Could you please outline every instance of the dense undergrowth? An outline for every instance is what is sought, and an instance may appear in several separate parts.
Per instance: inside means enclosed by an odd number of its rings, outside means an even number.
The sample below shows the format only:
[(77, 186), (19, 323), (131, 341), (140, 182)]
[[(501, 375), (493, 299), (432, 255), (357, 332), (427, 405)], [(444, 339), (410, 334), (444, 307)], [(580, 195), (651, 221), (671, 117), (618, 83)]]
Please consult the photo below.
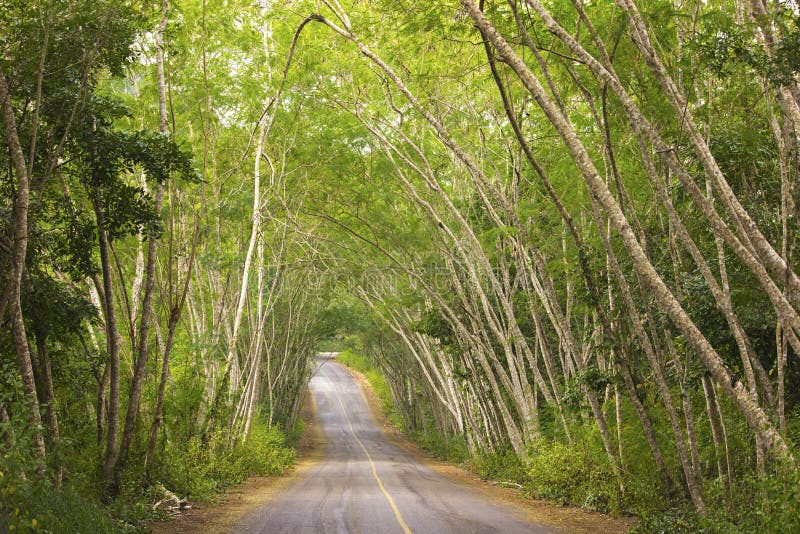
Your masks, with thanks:
[(253, 426), (247, 440), (231, 447), (226, 447), (224, 434), (217, 434), (205, 444), (198, 437), (168, 446), (161, 452), (148, 478), (134, 468), (126, 473), (119, 498), (108, 504), (101, 500), (99, 476), (91, 467), (95, 457), (86, 450), (67, 451), (67, 468), (63, 485), (56, 489), (47, 477), (43, 478), (21, 475), (23, 469), (30, 468), (23, 458), (6, 457), (0, 468), (0, 532), (106, 533), (123, 532), (146, 532), (143, 521), (161, 519), (164, 513), (153, 509), (153, 504), (164, 498), (164, 489), (190, 501), (210, 501), (222, 490), (238, 484), (251, 475), (279, 475), (293, 463), (295, 454), (283, 432), (259, 422)]
[[(366, 355), (347, 349), (336, 357), (338, 361), (364, 374), (380, 400), (382, 409), (392, 424), (418, 445), (438, 458), (465, 466), (485, 479), (518, 484), (529, 497), (615, 515), (635, 515), (641, 519), (633, 531), (639, 533), (681, 533), (800, 532), (800, 475), (794, 470), (774, 470), (762, 479), (749, 473), (728, 486), (718, 479), (704, 485), (708, 508), (705, 516), (698, 514), (681, 492), (670, 496), (659, 479), (643, 437), (637, 428), (623, 428), (624, 460), (624, 489), (616, 483), (596, 428), (590, 421), (571, 426), (572, 444), (559, 437), (548, 420), (543, 421), (543, 437), (530, 443), (527, 458), (521, 458), (509, 451), (469, 453), (463, 436), (443, 436), (428, 419), (421, 428), (408, 428), (394, 403), (387, 379)], [(732, 428), (733, 462), (746, 462), (749, 444), (735, 434), (747, 435), (743, 421), (741, 428)], [(797, 429), (800, 420), (799, 414), (792, 414), (790, 427)], [(708, 468), (713, 458), (706, 456), (701, 459)], [(753, 469), (751, 465), (738, 465), (739, 469)], [(701, 425), (698, 432), (709, 432)], [(676, 473), (678, 466), (670, 466)], [(623, 410), (633, 409), (626, 405)]]
[[(262, 430), (237, 447), (260, 408), (282, 429), (292, 427), (315, 347), (335, 348), (346, 336), (359, 338), (342, 357), (366, 372), (393, 423), (437, 457), (469, 465), (484, 477), (520, 484), (531, 496), (605, 512), (640, 516), (642, 531), (800, 532), (796, 468), (784, 469), (775, 458), (800, 455), (800, 238), (800, 20), (796, 2), (731, 0), (460, 2), (181, 0), (4, 0), (0, 10), (0, 530), (105, 531), (133, 529), (150, 511), (161, 486), (183, 497), (206, 498), (251, 472), (272, 472), (290, 460), (281, 437)], [(147, 474), (145, 450), (157, 451)]]

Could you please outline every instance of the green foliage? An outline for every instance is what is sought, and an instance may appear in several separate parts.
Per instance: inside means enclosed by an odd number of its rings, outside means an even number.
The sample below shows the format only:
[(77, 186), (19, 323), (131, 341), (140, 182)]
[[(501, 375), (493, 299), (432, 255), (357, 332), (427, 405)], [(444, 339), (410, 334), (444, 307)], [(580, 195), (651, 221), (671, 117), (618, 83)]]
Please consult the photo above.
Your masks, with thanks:
[(193, 167), (190, 153), (177, 145), (175, 141), (166, 135), (145, 130), (125, 131), (115, 127), (115, 122), (130, 113), (118, 99), (95, 96), (90, 100), (87, 111), (78, 118), (76, 129), (67, 148), (70, 156), (74, 161), (65, 167), (65, 171), (79, 180), (96, 209), (101, 209), (103, 213), (102, 226), (113, 239), (159, 228), (160, 214), (154, 212), (153, 200), (142, 184), (134, 182), (129, 178), (139, 172), (152, 183), (164, 183), (171, 177), (179, 177), (193, 182), (198, 179)]
[(725, 534), (746, 533), (772, 533), (797, 532), (800, 528), (800, 474), (794, 469), (788, 468), (760, 479), (754, 476), (746, 477), (729, 490), (719, 479), (707, 485), (708, 513), (703, 517), (687, 507), (678, 508), (658, 513), (643, 513), (641, 522), (634, 531), (638, 533), (713, 533)]
[(93, 534), (99, 532), (110, 533), (126, 533), (143, 532), (136, 525), (139, 521), (157, 517), (147, 504), (121, 500), (111, 508), (103, 505), (97, 497), (96, 488), (88, 487), (80, 488), (74, 484), (68, 484), (58, 490), (48, 482), (40, 479), (32, 480), (21, 480), (12, 473), (0, 471), (0, 532), (24, 532)]
[(209, 500), (219, 491), (240, 483), (250, 475), (279, 475), (294, 462), (294, 451), (287, 447), (284, 435), (277, 428), (269, 428), (262, 422), (254, 422), (249, 437), (243, 442), (228, 448), (226, 434), (220, 433), (214, 436), (206, 445), (197, 437), (177, 446), (167, 448), (160, 454), (152, 480), (157, 480), (172, 491), (180, 495), (195, 499)]
[[(151, 504), (164, 497), (155, 488), (160, 484), (179, 495), (194, 500), (211, 500), (222, 490), (240, 483), (250, 475), (280, 475), (294, 462), (295, 451), (287, 446), (284, 436), (277, 428), (268, 428), (264, 422), (256, 420), (245, 442), (229, 446), (226, 435), (219, 433), (204, 446), (198, 438), (176, 443), (161, 449), (155, 460), (148, 485), (142, 485), (143, 476), (139, 468), (134, 468), (125, 473), (120, 497), (110, 504), (100, 501), (99, 481), (95, 469), (96, 452), (92, 444), (84, 444), (81, 453), (68, 446), (63, 459), (70, 474), (61, 489), (54, 488), (49, 480), (30, 477), (24, 480), (19, 477), (20, 471), (33, 472), (29, 457), (22, 453), (29, 448), (27, 435), (19, 433), (13, 434), (19, 447), (6, 453), (0, 465), (0, 532), (74, 532), (78, 533), (109, 532), (139, 532), (141, 521), (159, 518), (159, 513), (152, 510)], [(0, 423), (0, 437), (12, 427)], [(90, 428), (87, 436), (75, 436), (68, 441), (92, 437)]]
[(73, 286), (35, 272), (33, 277), (32, 290), (24, 294), (23, 308), (27, 317), (31, 322), (32, 330), (41, 335), (53, 335), (62, 339), (79, 333), (82, 322), (86, 320), (93, 322), (97, 321), (98, 311), (90, 301)]
[(527, 463), (528, 475), (527, 489), (537, 498), (551, 500), (565, 504), (571, 504), (603, 512), (618, 512), (623, 508), (616, 480), (608, 464), (608, 460), (603, 451), (586, 447), (586, 442), (567, 443), (560, 441), (542, 439), (530, 445)]
[(409, 438), (435, 457), (442, 460), (458, 464), (463, 464), (469, 461), (470, 457), (465, 438), (461, 436), (444, 433), (438, 429), (432, 420), (428, 420), (423, 422), (422, 428), (416, 429), (408, 429), (406, 433)]
[(641, 522), (634, 528), (633, 533), (644, 534), (688, 534), (698, 532), (697, 516), (691, 510), (686, 507), (680, 507), (664, 512), (649, 514), (651, 513), (643, 513)]
[(350, 350), (346, 350), (337, 355), (336, 360), (345, 365), (363, 374), (366, 378), (379, 400), (381, 405), (381, 409), (393, 426), (399, 428), (403, 427), (402, 417), (396, 408), (391, 393), (388, 382), (384, 376), (372, 363), (369, 358), (359, 353)]
[(483, 451), (476, 454), (470, 458), (468, 463), (471, 467), (482, 479), (516, 483), (524, 486), (530, 483), (530, 478), (527, 466), (517, 455), (510, 451), (505, 451), (489, 452)]
[(615, 377), (612, 373), (605, 371), (601, 371), (596, 365), (592, 365), (577, 374), (567, 382), (564, 394), (564, 399), (565, 403), (575, 410), (579, 409), (585, 396), (583, 392), (584, 388), (599, 394), (610, 384), (615, 383)]
[(450, 345), (455, 343), (454, 333), (450, 325), (438, 310), (425, 310), (422, 314), (421, 318), (414, 327), (418, 332), (423, 333), (431, 337), (438, 339), (443, 345)]
[(774, 43), (772, 52), (768, 55), (754, 38), (754, 32), (758, 31), (756, 22), (744, 27), (737, 25), (733, 17), (721, 12), (712, 12), (701, 17), (700, 31), (696, 35), (692, 45), (702, 60), (720, 77), (729, 76), (735, 67), (743, 65), (748, 67), (768, 81), (776, 86), (787, 85), (794, 82), (794, 78), (800, 68), (800, 18), (796, 12), (788, 6), (779, 5), (771, 20), (759, 20), (758, 23), (774, 24), (781, 29), (782, 37)]

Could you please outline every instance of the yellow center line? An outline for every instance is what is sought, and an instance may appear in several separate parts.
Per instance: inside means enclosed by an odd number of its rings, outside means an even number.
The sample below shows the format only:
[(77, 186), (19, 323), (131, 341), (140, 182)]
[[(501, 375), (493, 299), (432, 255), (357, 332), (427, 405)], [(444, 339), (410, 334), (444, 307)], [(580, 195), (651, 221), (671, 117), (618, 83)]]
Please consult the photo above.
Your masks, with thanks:
[(347, 412), (338, 394), (336, 397), (342, 409), (345, 418), (352, 434), (363, 450), (371, 464), (373, 475), (380, 489), (384, 495), (393, 511), (397, 521), (405, 534), (412, 534), (412, 532), (404, 520), (394, 500), (385, 487), (377, 471), (376, 465), (366, 447), (362, 441), (358, 437), (347, 414)]

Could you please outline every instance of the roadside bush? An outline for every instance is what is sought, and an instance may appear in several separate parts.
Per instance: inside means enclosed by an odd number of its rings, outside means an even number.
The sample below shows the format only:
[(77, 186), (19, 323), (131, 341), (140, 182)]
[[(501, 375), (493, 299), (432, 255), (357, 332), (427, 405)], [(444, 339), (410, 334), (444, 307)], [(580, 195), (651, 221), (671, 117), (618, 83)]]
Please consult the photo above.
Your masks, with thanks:
[(606, 513), (620, 511), (621, 505), (615, 478), (603, 456), (582, 448), (578, 442), (571, 444), (543, 439), (531, 445), (527, 468), (529, 480), (527, 487), (534, 497), (559, 502), (563, 504), (571, 504)]
[(706, 517), (698, 519), (699, 530), (706, 532), (782, 532), (800, 532), (800, 474), (794, 469), (788, 468), (760, 479), (754, 475), (746, 476), (734, 486), (730, 495), (724, 484), (717, 481), (706, 486), (706, 495), (709, 511)]
[(336, 360), (346, 366), (362, 373), (366, 373), (375, 369), (367, 356), (353, 351), (348, 349), (336, 355)]
[(132, 533), (144, 531), (133, 525), (137, 521), (128, 522), (117, 514), (128, 516), (137, 515), (136, 519), (140, 520), (145, 518), (131, 510), (131, 503), (121, 500), (114, 509), (103, 506), (95, 492), (87, 493), (67, 483), (60, 489), (55, 488), (46, 480), (21, 480), (10, 473), (0, 473), (0, 532), (73, 533)]
[[(29, 433), (20, 430), (13, 434), (14, 446), (3, 450), (0, 459), (0, 532), (113, 533), (143, 532), (135, 526), (142, 521), (158, 516), (145, 501), (141, 484), (130, 484), (124, 479), (122, 493), (112, 504), (104, 504), (101, 500), (100, 481), (95, 462), (98, 454), (93, 441), (93, 430), (90, 426), (87, 432), (64, 432), (59, 448), (52, 452), (50, 462), (61, 460), (65, 468), (63, 482), (60, 488), (54, 487), (52, 465), (48, 466), (44, 478), (39, 478), (36, 473), (39, 466), (29, 452), (33, 449)], [(26, 428), (20, 424), (0, 426), (0, 434), (11, 429)]]
[(716, 533), (720, 534), (757, 533), (777, 533), (800, 532), (800, 475), (795, 469), (788, 469), (771, 474), (761, 479), (755, 476), (748, 476), (738, 482), (730, 489), (718, 479), (706, 484), (705, 491), (708, 512), (705, 517), (700, 516), (688, 506), (658, 514), (643, 514), (642, 521), (634, 532), (641, 533)]
[(530, 483), (530, 479), (528, 471), (525, 465), (516, 454), (510, 451), (499, 451), (497, 452), (485, 452), (476, 454), (472, 457), (471, 462), (473, 469), (482, 479), (516, 483), (525, 486)]
[(294, 451), (287, 447), (284, 435), (276, 428), (267, 427), (262, 421), (255, 421), (247, 440), (227, 450), (218, 445), (225, 439), (221, 434), (213, 437), (205, 447), (198, 438), (193, 438), (179, 450), (167, 450), (160, 459), (154, 480), (160, 480), (164, 486), (179, 495), (194, 499), (209, 500), (219, 490), (241, 483), (246, 477), (254, 475), (279, 475), (294, 461)]
[[(685, 507), (670, 509), (666, 511), (657, 513), (643, 513), (640, 521), (630, 534), (690, 534), (699, 532), (699, 527), (697, 523), (697, 517), (694, 511), (684, 506)], [(713, 532), (721, 532), (717, 530)]]
[(469, 454), (466, 441), (462, 436), (443, 435), (431, 424), (426, 425), (423, 429), (408, 432), (409, 438), (437, 458), (450, 462), (457, 463), (463, 463), (469, 461)]
[(285, 446), (285, 436), (275, 427), (270, 428), (263, 423), (253, 425), (247, 440), (233, 448), (222, 465), (223, 469), (227, 468), (227, 480), (234, 480), (233, 484), (237, 484), (248, 476), (255, 475), (261, 476), (282, 474), (284, 470), (293, 463), (295, 456), (295, 451)]

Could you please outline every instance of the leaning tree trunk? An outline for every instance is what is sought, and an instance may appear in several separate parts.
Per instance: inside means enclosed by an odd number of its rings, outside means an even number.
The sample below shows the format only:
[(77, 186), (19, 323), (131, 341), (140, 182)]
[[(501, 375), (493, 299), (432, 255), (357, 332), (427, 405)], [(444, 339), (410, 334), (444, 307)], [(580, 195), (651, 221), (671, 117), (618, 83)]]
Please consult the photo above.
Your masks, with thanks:
[(472, 0), (460, 0), (475, 22), (492, 42), (501, 57), (515, 72), (526, 88), (533, 96), (568, 148), (589, 189), (607, 214), (612, 225), (621, 238), (634, 268), (645, 287), (650, 290), (658, 307), (670, 318), (702, 360), (705, 366), (734, 402), (753, 430), (763, 434), (768, 448), (778, 456), (793, 463), (793, 458), (783, 438), (758, 404), (754, 402), (748, 390), (726, 365), (671, 292), (648, 259), (621, 209), (598, 172), (587, 151), (572, 126), (563, 116), (547, 95), (539, 81), (525, 63), (514, 51)]

